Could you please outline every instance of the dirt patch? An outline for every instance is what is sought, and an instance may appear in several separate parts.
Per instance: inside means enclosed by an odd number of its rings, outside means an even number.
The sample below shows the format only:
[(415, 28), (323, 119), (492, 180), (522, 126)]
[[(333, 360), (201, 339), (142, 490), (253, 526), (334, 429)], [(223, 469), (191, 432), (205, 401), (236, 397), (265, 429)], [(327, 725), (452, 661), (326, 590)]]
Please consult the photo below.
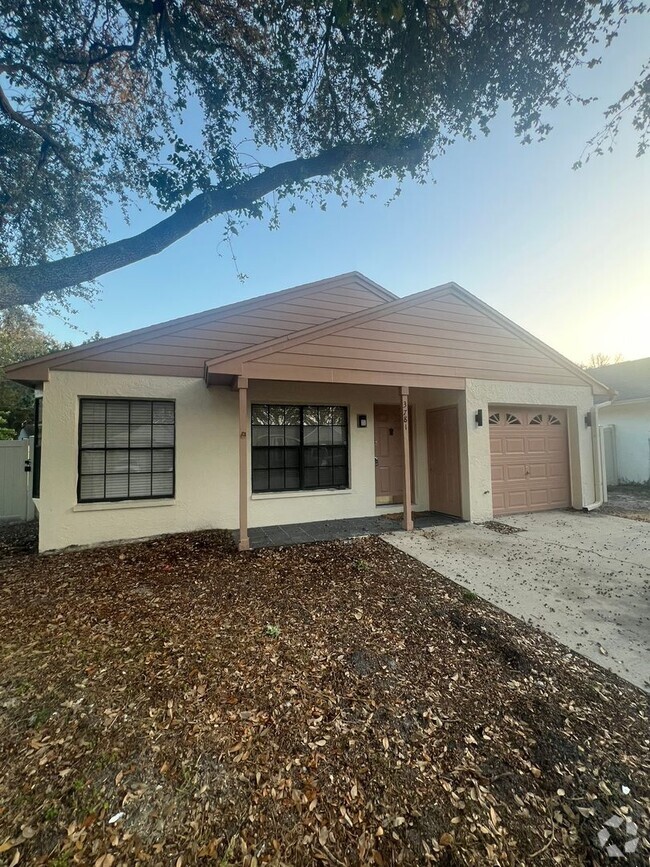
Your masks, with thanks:
[(608, 501), (603, 506), (600, 511), (604, 513), (644, 522), (650, 522), (650, 485), (633, 485), (629, 484), (608, 488)]
[(439, 865), (607, 864), (597, 840), (598, 829), (612, 813), (635, 818), (642, 841), (626, 864), (641, 864), (648, 854), (648, 697), (375, 538), (238, 554), (226, 534), (205, 532), (109, 548), (36, 557), (20, 532), (0, 552), (0, 864), (42, 865), (221, 864)]
[[(383, 519), (391, 521), (396, 521), (401, 522), (403, 519), (403, 512), (395, 512), (393, 513), (389, 513), (382, 515)], [(432, 513), (428, 512), (424, 512), (412, 511), (412, 519), (415, 520), (421, 518), (427, 517)]]
[(375, 675), (383, 671), (393, 671), (397, 666), (397, 662), (392, 658), (383, 654), (378, 654), (372, 650), (358, 649), (352, 652), (348, 658), (348, 662), (351, 668), (356, 674), (363, 675)]
[(523, 528), (518, 528), (496, 521), (489, 521), (483, 522), (482, 526), (486, 528), (502, 534), (507, 535), (521, 532), (525, 532)]

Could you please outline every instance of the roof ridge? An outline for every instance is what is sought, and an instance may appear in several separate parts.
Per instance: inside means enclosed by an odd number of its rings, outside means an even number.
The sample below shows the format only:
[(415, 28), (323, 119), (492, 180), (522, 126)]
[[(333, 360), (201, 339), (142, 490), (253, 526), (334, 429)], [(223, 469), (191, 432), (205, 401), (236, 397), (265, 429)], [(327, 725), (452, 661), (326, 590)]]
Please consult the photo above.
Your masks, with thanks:
[(368, 321), (385, 316), (396, 310), (407, 309), (423, 300), (447, 293), (452, 293), (485, 314), (559, 364), (592, 386), (596, 385), (611, 393), (611, 389), (557, 351), (455, 282), (451, 281), (373, 308), (293, 332), (247, 349), (233, 352), (205, 362), (205, 377), (209, 372), (210, 366), (244, 359), (250, 360), (270, 354), (278, 347), (287, 348), (301, 343), (307, 338), (330, 335), (351, 325)]
[(440, 286), (431, 288), (369, 309), (353, 313), (337, 319), (311, 326), (289, 334), (274, 338), (256, 346), (232, 352), (225, 355), (213, 358), (205, 362), (206, 373), (211, 365), (236, 360), (243, 356), (258, 357), (268, 354), (277, 346), (287, 347), (296, 343), (300, 343), (307, 337), (312, 337), (317, 334), (327, 335), (340, 328), (344, 328), (357, 321), (366, 321), (393, 311), (398, 308), (411, 306), (426, 295), (441, 294), (449, 289), (452, 284), (444, 284)]

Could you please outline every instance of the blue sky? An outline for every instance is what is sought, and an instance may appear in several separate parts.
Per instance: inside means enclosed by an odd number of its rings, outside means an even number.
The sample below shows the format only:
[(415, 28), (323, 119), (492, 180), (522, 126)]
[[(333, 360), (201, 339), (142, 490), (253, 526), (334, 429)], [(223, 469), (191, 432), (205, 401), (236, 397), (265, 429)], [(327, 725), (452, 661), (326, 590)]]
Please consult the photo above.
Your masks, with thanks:
[[(92, 305), (80, 302), (73, 322), (83, 331), (110, 335), (355, 269), (401, 296), (454, 280), (575, 361), (585, 361), (592, 352), (621, 353), (627, 359), (650, 355), (650, 156), (636, 159), (637, 136), (627, 122), (623, 127), (614, 153), (594, 158), (578, 172), (571, 169), (587, 141), (602, 126), (602, 111), (637, 77), (650, 43), (650, 23), (633, 21), (605, 54), (602, 67), (575, 75), (572, 85), (582, 96), (597, 96), (599, 101), (587, 107), (563, 107), (548, 115), (555, 128), (546, 141), (523, 147), (515, 138), (507, 108), (500, 112), (488, 137), (457, 144), (433, 166), (434, 184), (405, 183), (401, 197), (386, 207), (393, 186), (384, 182), (376, 188), (377, 198), (343, 208), (333, 198), (326, 211), (298, 202), (296, 214), (283, 213), (279, 229), (272, 231), (263, 223), (249, 223), (234, 242), (239, 269), (249, 277), (240, 283), (229, 250), (220, 246), (224, 224), (220, 219), (202, 227), (161, 254), (101, 278), (102, 294)], [(118, 214), (110, 222), (110, 241), (145, 228), (161, 217), (146, 204), (127, 228)], [(59, 338), (79, 342), (81, 336), (58, 317), (43, 316), (44, 325)]]

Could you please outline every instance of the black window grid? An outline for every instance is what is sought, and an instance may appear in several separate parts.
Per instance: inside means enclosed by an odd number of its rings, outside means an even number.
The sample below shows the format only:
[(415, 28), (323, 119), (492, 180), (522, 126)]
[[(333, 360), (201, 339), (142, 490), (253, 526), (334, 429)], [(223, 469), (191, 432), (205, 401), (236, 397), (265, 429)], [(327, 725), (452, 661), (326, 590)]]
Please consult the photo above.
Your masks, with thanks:
[(32, 466), (32, 494), (33, 498), (40, 498), (40, 485), (42, 452), (42, 397), (35, 398), (34, 421), (34, 450)]
[[(343, 406), (255, 404), (252, 407), (251, 432), (252, 493), (265, 493), (297, 490), (344, 489), (349, 487), (349, 429), (347, 408)], [(255, 428), (268, 429), (267, 444), (256, 445)], [(286, 427), (299, 428), (299, 441), (287, 443)], [(278, 419), (280, 413), (284, 415), (283, 425), (271, 424), (272, 413)], [(277, 443), (279, 426), (284, 429), (283, 442)], [(315, 435), (312, 429), (309, 441), (305, 439), (306, 428), (316, 428)], [(261, 416), (266, 416), (268, 422), (262, 423), (254, 421)], [(276, 442), (271, 443), (271, 428), (275, 429), (273, 435)], [(340, 443), (334, 432), (340, 428)], [(305, 424), (315, 418), (319, 420), (314, 424)], [(330, 421), (321, 421), (328, 416)], [(291, 420), (287, 424), (287, 414)]]
[[(81, 398), (78, 428), (78, 450), (77, 501), (81, 503), (100, 502), (115, 502), (128, 500), (171, 499), (175, 497), (176, 462), (175, 401), (143, 398)], [(124, 404), (128, 406), (127, 422), (121, 422), (127, 426), (128, 436), (126, 445), (108, 445), (108, 425), (112, 423), (108, 421), (108, 404)], [(150, 404), (150, 437), (151, 445), (143, 446), (131, 444), (132, 432), (132, 408), (133, 404)], [(114, 474), (107, 472), (107, 460), (108, 452), (127, 451), (127, 469), (126, 473)], [(111, 475), (124, 475), (128, 477), (127, 495), (106, 496), (107, 480)], [(103, 447), (83, 446), (83, 425), (90, 426), (103, 427)], [(82, 497), (82, 478), (103, 477), (103, 496)], [(103, 452), (103, 472), (82, 472), (83, 454), (88, 452), (97, 454)], [(131, 456), (133, 452), (150, 453), (150, 473), (131, 472)], [(104, 404), (104, 422), (92, 422), (84, 421), (84, 404)], [(160, 451), (172, 451), (172, 470), (154, 472), (154, 453)], [(150, 492), (146, 494), (131, 494), (131, 476), (142, 477), (147, 474), (151, 477)], [(171, 476), (172, 482), (171, 493), (153, 493), (153, 475)], [(154, 427), (173, 427), (172, 443), (154, 445)], [(154, 422), (153, 414), (154, 404), (170, 406), (172, 410), (172, 420), (168, 422)], [(138, 426), (142, 428), (143, 422), (137, 421)]]

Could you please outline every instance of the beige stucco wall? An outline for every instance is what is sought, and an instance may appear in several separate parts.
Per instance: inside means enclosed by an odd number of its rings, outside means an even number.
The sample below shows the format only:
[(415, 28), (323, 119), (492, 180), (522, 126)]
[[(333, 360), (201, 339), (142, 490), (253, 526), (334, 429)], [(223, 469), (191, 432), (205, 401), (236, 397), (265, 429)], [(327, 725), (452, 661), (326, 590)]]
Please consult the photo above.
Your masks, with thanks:
[[(562, 407), (567, 409), (572, 506), (577, 509), (590, 505), (597, 499), (595, 492), (591, 429), (585, 426), (584, 419), (586, 413), (592, 408), (593, 400), (591, 390), (588, 386), (580, 387), (477, 380), (466, 380), (466, 412), (468, 436), (467, 443), (469, 471), (470, 506), (470, 519), (475, 522), (489, 520), (492, 516), (491, 474), (488, 414), (488, 407), (493, 405)], [(483, 410), (483, 427), (477, 427), (474, 419), (478, 408)]]
[[(232, 468), (223, 476), (228, 463), (223, 454), (223, 442), (233, 439), (232, 422), (225, 413), (218, 412), (217, 394), (207, 390), (202, 380), (176, 377), (142, 376), (53, 371), (43, 390), (42, 466), (40, 496), (38, 503), (40, 526), (39, 548), (43, 551), (74, 545), (84, 545), (113, 540), (143, 537), (172, 532), (224, 526), (225, 505), (231, 498), (236, 468)], [(79, 397), (166, 398), (176, 400), (176, 495), (174, 500), (133, 501), (124, 503), (76, 504)], [(228, 394), (234, 412), (234, 395)]]
[[(44, 387), (41, 494), (38, 504), (40, 519), (40, 551), (209, 528), (235, 529), (238, 524), (238, 454), (237, 393), (226, 387), (207, 388), (201, 379), (54, 371)], [(176, 494), (174, 500), (128, 501), (121, 503), (76, 504), (79, 397), (172, 398), (176, 403)], [(490, 403), (561, 406), (569, 408), (573, 503), (578, 508), (593, 501), (593, 473), (590, 436), (581, 419), (591, 406), (590, 388), (468, 381), (467, 392), (412, 389), (409, 401), (413, 409), (414, 437), (415, 510), (428, 509), (428, 491), (426, 437), (426, 409), (437, 406), (459, 405), (463, 518), (477, 522), (491, 517), (490, 466), (487, 408)], [(249, 390), (249, 402), (339, 403), (349, 407), (350, 490), (251, 495), (248, 473), (249, 526), (366, 516), (398, 511), (400, 506), (375, 507), (373, 404), (399, 403), (398, 388), (325, 384), (252, 381)], [(485, 425), (477, 429), (473, 417), (478, 408), (484, 408)], [(367, 415), (368, 428), (357, 428), (358, 414)]]
[[(41, 552), (67, 547), (209, 528), (236, 528), (238, 524), (238, 455), (237, 394), (227, 387), (206, 388), (201, 379), (54, 371), (44, 387), (41, 492), (39, 503)], [(79, 397), (169, 398), (176, 401), (176, 494), (174, 500), (128, 501), (120, 503), (76, 504)], [(251, 495), (249, 474), (249, 526), (374, 515), (401, 510), (399, 506), (375, 507), (373, 406), (377, 403), (399, 403), (398, 388), (252, 381), (249, 391), (250, 402), (340, 403), (348, 407), (350, 423), (350, 490)], [(414, 423), (414, 504), (417, 511), (428, 508), (428, 488), (426, 442), (426, 408), (465, 402), (463, 392), (413, 389), (410, 398)], [(368, 428), (356, 427), (359, 413), (368, 416)], [(469, 474), (464, 454), (461, 468), (466, 487)], [(468, 490), (464, 490), (464, 503), (469, 504)], [(461, 434), (463, 438), (464, 415), (461, 411)]]

